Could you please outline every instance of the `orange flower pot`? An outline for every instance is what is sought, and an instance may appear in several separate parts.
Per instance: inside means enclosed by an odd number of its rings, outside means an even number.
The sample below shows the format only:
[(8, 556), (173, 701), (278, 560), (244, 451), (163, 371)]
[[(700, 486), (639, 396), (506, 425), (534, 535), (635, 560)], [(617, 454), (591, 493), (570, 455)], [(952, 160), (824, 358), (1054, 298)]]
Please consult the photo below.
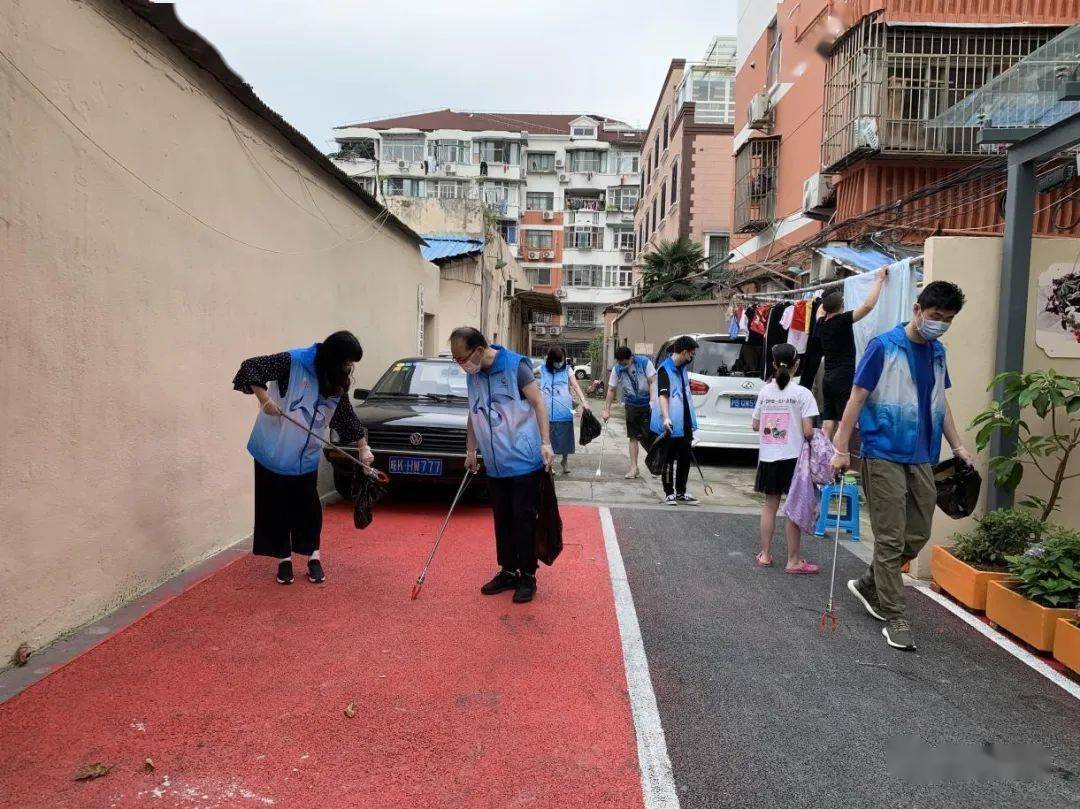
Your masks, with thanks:
[(986, 616), (993, 623), (1041, 651), (1050, 652), (1053, 648), (1055, 635), (1059, 618), (1071, 618), (1076, 614), (1076, 610), (1064, 608), (1047, 608), (1029, 600), (1000, 581), (991, 581), (987, 586)]
[(1059, 618), (1054, 638), (1053, 656), (1074, 672), (1080, 673), (1080, 627), (1067, 618)]
[(992, 581), (1007, 581), (1010, 577), (1008, 573), (1000, 572), (981, 571), (958, 559), (945, 547), (939, 545), (932, 548), (931, 569), (932, 581), (958, 601), (970, 609), (981, 612), (986, 610), (987, 586)]

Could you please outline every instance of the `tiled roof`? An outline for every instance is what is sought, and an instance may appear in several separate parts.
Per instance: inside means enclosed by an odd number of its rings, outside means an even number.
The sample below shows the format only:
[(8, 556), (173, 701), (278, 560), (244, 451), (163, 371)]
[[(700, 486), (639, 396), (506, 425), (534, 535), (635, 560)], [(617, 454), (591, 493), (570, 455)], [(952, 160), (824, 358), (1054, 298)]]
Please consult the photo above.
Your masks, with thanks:
[[(570, 134), (570, 122), (581, 117), (590, 117), (601, 124), (605, 122), (620, 123), (614, 119), (594, 114), (546, 114), (475, 112), (455, 111), (450, 108), (371, 121), (357, 122), (346, 126), (376, 129), (405, 128), (427, 131), (446, 129), (466, 131), (504, 131), (513, 132), (526, 131), (534, 135)], [(641, 143), (644, 133), (639, 130), (624, 130), (620, 131), (604, 130), (601, 125), (598, 132), (599, 139), (608, 142)]]

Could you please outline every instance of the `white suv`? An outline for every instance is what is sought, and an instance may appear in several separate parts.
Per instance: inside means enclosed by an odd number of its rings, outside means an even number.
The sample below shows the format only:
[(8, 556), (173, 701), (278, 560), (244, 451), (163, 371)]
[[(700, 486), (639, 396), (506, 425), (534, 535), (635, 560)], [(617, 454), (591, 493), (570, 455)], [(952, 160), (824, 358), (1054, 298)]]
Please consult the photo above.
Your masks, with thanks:
[[(752, 428), (752, 418), (758, 393), (763, 385), (761, 369), (756, 366), (761, 352), (746, 345), (745, 340), (718, 334), (691, 334), (699, 345), (688, 375), (693, 404), (698, 420), (698, 428), (695, 432), (695, 446), (719, 448), (757, 449), (758, 437)], [(668, 357), (675, 337), (663, 345), (655, 360), (657, 366)]]

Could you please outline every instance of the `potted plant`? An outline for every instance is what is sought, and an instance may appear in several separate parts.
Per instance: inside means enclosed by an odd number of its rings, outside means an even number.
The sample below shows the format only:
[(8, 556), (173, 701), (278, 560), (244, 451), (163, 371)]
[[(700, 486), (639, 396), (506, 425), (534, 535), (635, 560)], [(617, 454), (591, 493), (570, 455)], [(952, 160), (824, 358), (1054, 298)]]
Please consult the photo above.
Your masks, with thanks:
[(1009, 571), (1015, 580), (1010, 582), (990, 582), (987, 591), (986, 614), (988, 619), (1039, 650), (1047, 652), (1052, 651), (1059, 618), (1076, 617), (1075, 605), (1080, 597), (1080, 532), (1051, 526), (1042, 541), (1030, 547), (1022, 554), (1008, 557)]
[[(1017, 441), (1013, 456), (993, 457), (990, 466), (999, 485), (1014, 491), (1023, 479), (1026, 467), (1033, 467), (1051, 486), (1046, 498), (1030, 496), (1020, 505), (1038, 510), (1044, 522), (1057, 510), (1063, 484), (1070, 479), (1080, 477), (1080, 472), (1070, 472), (1070, 462), (1080, 445), (1080, 378), (1060, 375), (1051, 369), (1027, 373), (1010, 372), (996, 376), (990, 388), (1002, 383), (1004, 394), (1003, 401), (996, 402), (973, 419), (972, 428), (978, 428), (976, 443), (980, 452), (988, 446), (993, 435), (998, 432)], [(1036, 432), (1024, 417), (1025, 411), (1031, 411), (1041, 419), (1046, 430)]]
[(1080, 619), (1059, 618), (1055, 634), (1053, 653), (1054, 658), (1075, 672), (1080, 673)]
[(987, 587), (990, 581), (1001, 581), (1009, 578), (1007, 557), (1022, 553), (1041, 538), (1045, 523), (1029, 512), (1020, 510), (1002, 510), (989, 513), (979, 520), (974, 530), (953, 536), (953, 547), (935, 546), (932, 551), (931, 574), (933, 583), (971, 610), (985, 611)]

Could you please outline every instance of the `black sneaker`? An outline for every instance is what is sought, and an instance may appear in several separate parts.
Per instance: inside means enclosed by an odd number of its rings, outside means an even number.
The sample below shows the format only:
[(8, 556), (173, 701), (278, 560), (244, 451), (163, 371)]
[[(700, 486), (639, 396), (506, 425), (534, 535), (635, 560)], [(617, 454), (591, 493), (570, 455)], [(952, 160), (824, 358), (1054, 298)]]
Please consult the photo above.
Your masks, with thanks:
[(914, 651), (916, 648), (911, 631), (910, 625), (906, 619), (900, 618), (887, 621), (882, 633), (890, 647), (907, 651)]
[(294, 579), (292, 561), (284, 561), (279, 563), (277, 574), (277, 582), (284, 585), (291, 584)]
[(485, 595), (494, 595), (517, 587), (519, 577), (517, 572), (504, 569), (497, 574), (491, 580), (481, 587), (481, 593)]
[(848, 581), (847, 588), (862, 604), (870, 616), (877, 620), (882, 621), (886, 620), (881, 613), (881, 609), (876, 590), (867, 587), (858, 579), (853, 579)]
[(325, 575), (319, 559), (313, 559), (308, 561), (308, 578), (311, 583), (322, 583), (325, 579)]
[(676, 495), (677, 504), (682, 505), (694, 505), (692, 506), (700, 505), (700, 500), (692, 495), (688, 494), (684, 494), (680, 495)]
[(533, 599), (536, 589), (536, 579), (535, 575), (523, 574), (519, 576), (514, 595), (512, 599), (513, 603), (526, 603)]

